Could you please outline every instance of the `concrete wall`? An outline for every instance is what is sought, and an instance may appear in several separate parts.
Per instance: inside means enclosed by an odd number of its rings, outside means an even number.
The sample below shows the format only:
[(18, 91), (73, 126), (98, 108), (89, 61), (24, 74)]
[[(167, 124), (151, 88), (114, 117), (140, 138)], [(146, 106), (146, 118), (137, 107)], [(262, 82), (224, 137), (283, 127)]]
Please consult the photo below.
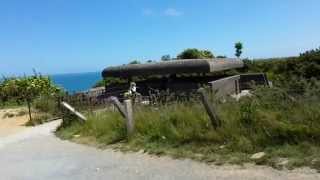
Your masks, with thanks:
[[(159, 78), (136, 82), (137, 86), (137, 91), (143, 96), (149, 96), (150, 89), (164, 90), (168, 89), (172, 92), (181, 92), (186, 93), (195, 92), (200, 86), (209, 84), (213, 91), (219, 96), (230, 94), (235, 94), (240, 92), (244, 89), (249, 89), (252, 82), (258, 85), (268, 85), (267, 79), (263, 73), (259, 73), (257, 74), (246, 74), (233, 76), (229, 77), (221, 76), (204, 77), (200, 76), (196, 77), (183, 77), (163, 78)], [(111, 85), (106, 87), (105, 93), (104, 97), (115, 96), (121, 99), (123, 95), (129, 88), (129, 83), (123, 83), (121, 84), (117, 84)]]
[(253, 74), (247, 74), (237, 75), (225, 78), (210, 82), (209, 83), (214, 93), (216, 93), (216, 96), (222, 96), (230, 94), (236, 94), (241, 92), (242, 90), (247, 89), (251, 89), (252, 84), (259, 85), (269, 85), (266, 75), (262, 73), (255, 73)]
[(255, 85), (269, 85), (269, 83), (265, 74), (263, 73), (252, 73), (250, 74), (244, 74), (240, 75), (239, 85), (241, 90), (246, 89), (250, 89), (250, 86)]
[(209, 83), (212, 89), (216, 96), (222, 96), (228, 94), (233, 94), (238, 93), (238, 87), (239, 87), (238, 83), (240, 79), (240, 75), (235, 75), (237, 76), (233, 76), (225, 78), (210, 82)]

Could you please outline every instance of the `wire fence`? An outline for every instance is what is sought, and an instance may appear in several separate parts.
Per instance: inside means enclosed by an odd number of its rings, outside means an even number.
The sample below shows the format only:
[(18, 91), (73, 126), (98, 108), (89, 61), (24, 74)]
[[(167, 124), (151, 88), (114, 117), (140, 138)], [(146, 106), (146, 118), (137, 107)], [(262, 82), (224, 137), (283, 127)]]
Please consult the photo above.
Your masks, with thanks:
[(198, 89), (190, 89), (187, 91), (177, 91), (161, 90), (149, 88), (148, 94), (139, 94), (138, 92), (127, 97), (125, 96), (126, 90), (118, 90), (111, 92), (109, 88), (108, 91), (103, 90), (98, 93), (85, 93), (67, 94), (59, 98), (60, 102), (64, 101), (67, 102), (74, 107), (79, 110), (84, 110), (91, 111), (112, 106), (112, 103), (108, 99), (108, 98), (117, 94), (119, 95), (117, 97), (121, 103), (126, 99), (131, 98), (134, 104), (151, 105), (155, 106), (158, 105), (170, 104), (176, 102), (182, 102), (186, 101), (199, 100), (199, 95), (197, 92)]

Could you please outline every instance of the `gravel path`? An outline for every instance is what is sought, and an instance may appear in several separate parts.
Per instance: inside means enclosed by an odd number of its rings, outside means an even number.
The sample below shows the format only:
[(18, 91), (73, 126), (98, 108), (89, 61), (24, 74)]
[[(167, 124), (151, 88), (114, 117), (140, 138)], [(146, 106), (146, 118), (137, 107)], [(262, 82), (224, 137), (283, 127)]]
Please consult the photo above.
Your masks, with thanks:
[(290, 179), (294, 180), (309, 179), (320, 180), (320, 175), (309, 169), (302, 169), (291, 171), (279, 171), (268, 167), (250, 166), (245, 167), (231, 166), (211, 166), (189, 160), (174, 160), (164, 156), (160, 158), (138, 153), (129, 153), (125, 154), (109, 150), (100, 150), (90, 147), (60, 140), (53, 135), (52, 131), (59, 125), (60, 121), (55, 121), (33, 128), (29, 128), (17, 134), (0, 138), (0, 179), (7, 180), (54, 180), (58, 179), (73, 180), (91, 179), (134, 180), (152, 179), (159, 180), (213, 179), (234, 180), (259, 180), (283, 180)]

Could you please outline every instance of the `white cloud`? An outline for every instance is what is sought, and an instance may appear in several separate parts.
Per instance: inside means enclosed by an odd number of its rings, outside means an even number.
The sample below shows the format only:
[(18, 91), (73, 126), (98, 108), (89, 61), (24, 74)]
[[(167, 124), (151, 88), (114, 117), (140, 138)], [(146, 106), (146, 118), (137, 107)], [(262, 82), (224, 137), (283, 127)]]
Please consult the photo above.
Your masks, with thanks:
[(173, 8), (168, 8), (164, 11), (164, 15), (169, 16), (179, 16), (183, 15), (183, 12), (177, 10)]
[(142, 14), (147, 16), (154, 15), (154, 11), (151, 9), (143, 9), (142, 12)]

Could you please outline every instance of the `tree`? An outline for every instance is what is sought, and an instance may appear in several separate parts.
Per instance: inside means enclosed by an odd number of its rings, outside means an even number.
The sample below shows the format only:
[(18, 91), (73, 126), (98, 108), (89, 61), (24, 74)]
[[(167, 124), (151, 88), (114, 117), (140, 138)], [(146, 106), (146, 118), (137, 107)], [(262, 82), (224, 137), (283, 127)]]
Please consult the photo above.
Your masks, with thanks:
[(170, 55), (166, 54), (168, 55), (164, 55), (161, 57), (161, 61), (170, 61), (171, 59)]
[(54, 85), (49, 77), (44, 77), (40, 75), (34, 75), (34, 76), (22, 78), (23, 79), (18, 79), (18, 85), (21, 99), (25, 100), (26, 101), (28, 106), (29, 114), (30, 121), (32, 121), (31, 112), (31, 104), (35, 98), (36, 98), (42, 95), (47, 95), (53, 96), (59, 93), (60, 90)]
[(53, 84), (49, 77), (44, 77), (36, 74), (33, 76), (18, 78), (14, 78), (8, 79), (1, 83), (1, 96), (5, 96), (6, 98), (11, 99), (22, 100), (26, 102), (28, 106), (29, 114), (30, 121), (32, 121), (31, 110), (31, 104), (34, 99), (42, 95), (48, 95), (52, 96), (58, 94), (60, 90)]
[(210, 59), (214, 58), (214, 56), (212, 52), (208, 50), (202, 50), (201, 53), (203, 58), (206, 58)]
[(226, 58), (228, 57), (224, 55), (220, 55), (215, 58)]
[(234, 46), (236, 50), (235, 56), (238, 58), (240, 57), (242, 53), (243, 45), (241, 42), (239, 42), (235, 43), (235, 46)]
[(212, 52), (208, 50), (199, 50), (195, 48), (191, 48), (187, 49), (180, 53), (177, 57), (177, 59), (209, 59), (214, 58), (214, 56)]
[(141, 64), (141, 62), (137, 60), (134, 60), (129, 63), (130, 64)]

